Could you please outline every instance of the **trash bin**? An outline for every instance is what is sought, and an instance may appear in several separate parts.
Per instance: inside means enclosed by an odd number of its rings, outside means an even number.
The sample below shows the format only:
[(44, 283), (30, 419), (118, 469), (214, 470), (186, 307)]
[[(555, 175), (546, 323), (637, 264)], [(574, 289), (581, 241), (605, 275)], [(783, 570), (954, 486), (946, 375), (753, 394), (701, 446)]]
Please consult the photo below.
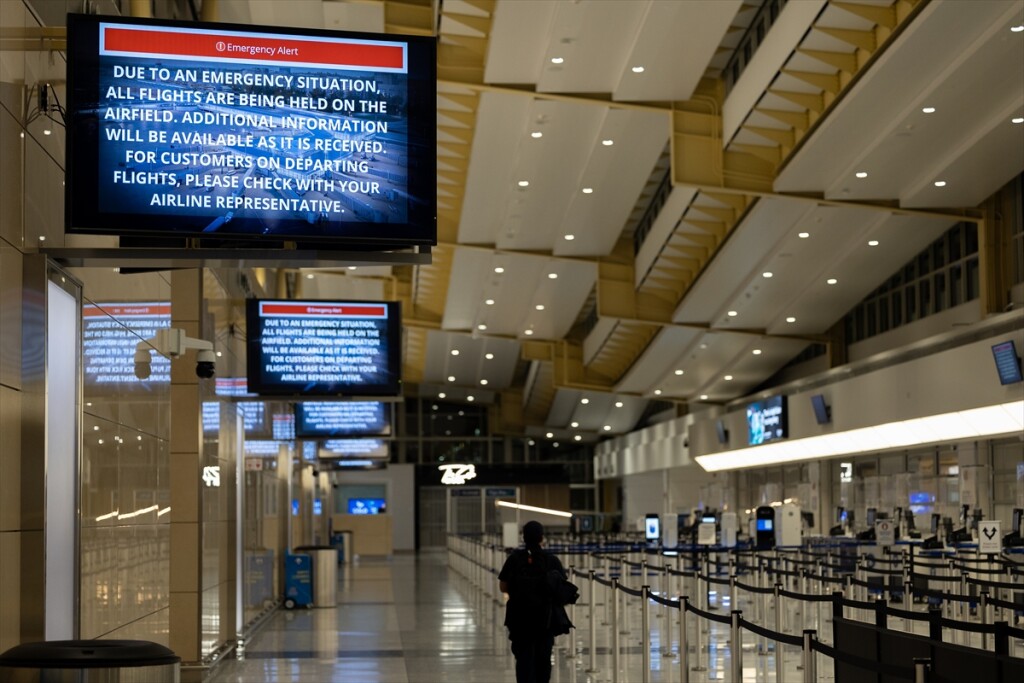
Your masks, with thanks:
[(314, 607), (337, 607), (337, 550), (330, 546), (301, 546), (294, 550), (309, 555), (312, 559), (313, 570), (312, 574), (313, 584), (313, 592), (312, 601)]
[(308, 554), (290, 554), (285, 555), (285, 595), (284, 606), (288, 609), (311, 606), (313, 598), (312, 585), (312, 557)]
[(180, 658), (171, 650), (159, 644), (138, 640), (62, 640), (26, 643), (13, 647), (0, 655), (0, 680), (13, 683), (176, 683), (180, 680)]
[(353, 547), (352, 535), (352, 531), (338, 531), (331, 534), (331, 546), (337, 550), (338, 558), (337, 557), (338, 564), (351, 564)]

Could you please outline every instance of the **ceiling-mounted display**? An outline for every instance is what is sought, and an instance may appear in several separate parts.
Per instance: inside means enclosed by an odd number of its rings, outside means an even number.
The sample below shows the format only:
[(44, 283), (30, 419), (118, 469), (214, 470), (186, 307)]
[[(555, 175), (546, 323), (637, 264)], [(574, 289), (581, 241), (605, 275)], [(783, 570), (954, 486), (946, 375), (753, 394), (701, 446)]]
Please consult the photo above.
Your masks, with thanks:
[(389, 404), (378, 401), (367, 402), (361, 401), (318, 401), (295, 403), (295, 432), (298, 437), (330, 437), (391, 435), (391, 412)]
[(329, 240), (332, 249), (358, 245), (403, 246), (436, 244), (436, 63), (434, 38), (76, 15), (68, 15), (68, 61), (66, 227), (69, 232), (305, 241)]

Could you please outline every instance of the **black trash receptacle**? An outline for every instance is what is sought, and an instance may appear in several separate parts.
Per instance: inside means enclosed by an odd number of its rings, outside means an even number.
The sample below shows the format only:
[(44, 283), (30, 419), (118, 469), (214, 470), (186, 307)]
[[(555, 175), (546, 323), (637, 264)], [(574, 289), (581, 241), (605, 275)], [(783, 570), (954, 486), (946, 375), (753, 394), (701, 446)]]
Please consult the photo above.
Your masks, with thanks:
[(0, 680), (11, 683), (177, 683), (180, 679), (180, 658), (171, 650), (161, 645), (147, 641), (133, 640), (65, 640), (27, 643), (16, 646), (0, 655)]

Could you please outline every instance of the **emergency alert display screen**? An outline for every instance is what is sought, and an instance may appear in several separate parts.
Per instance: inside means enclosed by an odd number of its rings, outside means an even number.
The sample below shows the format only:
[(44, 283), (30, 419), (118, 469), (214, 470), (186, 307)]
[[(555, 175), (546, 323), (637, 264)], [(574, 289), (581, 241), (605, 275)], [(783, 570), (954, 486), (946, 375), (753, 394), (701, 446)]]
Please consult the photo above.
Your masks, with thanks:
[(249, 390), (261, 395), (317, 395), (332, 396), (395, 395), (399, 392), (400, 372), (399, 305), (393, 302), (292, 301), (287, 300), (247, 300), (247, 362)]
[(68, 27), (69, 135), (68, 230), (73, 232), (154, 233), (179, 236), (236, 236), (292, 239), (350, 238), (359, 243), (433, 244), (436, 240), (436, 89), (434, 45), (430, 39), (405, 36), (279, 30), (228, 25), (128, 20), (71, 14)]

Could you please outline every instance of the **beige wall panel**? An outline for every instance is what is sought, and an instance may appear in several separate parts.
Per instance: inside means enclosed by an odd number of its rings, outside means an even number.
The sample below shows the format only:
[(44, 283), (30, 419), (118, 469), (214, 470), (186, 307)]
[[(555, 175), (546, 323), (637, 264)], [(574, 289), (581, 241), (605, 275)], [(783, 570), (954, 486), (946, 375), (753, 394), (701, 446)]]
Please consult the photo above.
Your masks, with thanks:
[(25, 173), (24, 177), (25, 243), (27, 247), (63, 247), (64, 222), (63, 169), (30, 135), (25, 138)]
[[(21, 525), (21, 393), (4, 386), (0, 386), (0, 432), (3, 436), (0, 440), (0, 532), (19, 530)], [(0, 586), (12, 585), (0, 582)], [(4, 620), (0, 614), (0, 621)]]
[(41, 640), (45, 639), (44, 618), (44, 588), (43, 573), (40, 569), (44, 562), (44, 539), (42, 530), (32, 530), (15, 534), (21, 538), (19, 563), (21, 580), (19, 584), (21, 603), (21, 637), (23, 642)]
[(4, 599), (0, 601), (0, 653), (20, 643), (19, 630), (21, 602), (19, 590), (12, 590), (8, 588), (20, 586), (21, 580), (20, 555), (20, 534), (12, 531), (0, 531), (0, 585), (9, 589), (5, 591)]
[[(2, 51), (0, 55), (0, 106), (5, 107), (12, 112), (23, 112), (23, 90), (22, 86), (25, 82), (25, 53), (20, 51)], [(25, 9), (23, 2), (2, 0), (0, 4), (0, 28), (7, 28), (16, 29), (37, 25)]]
[[(21, 252), (6, 242), (0, 239), (0, 384), (17, 389), (22, 387), (22, 302), (23, 292), (22, 279), (23, 273)], [(0, 194), (4, 193), (2, 181), (0, 182)]]
[(166, 607), (107, 633), (102, 637), (109, 639), (145, 640), (167, 646), (169, 642), (169, 609)]
[(170, 590), (172, 595), (179, 592), (195, 591), (199, 585), (200, 561), (196, 554), (199, 543), (200, 525), (196, 523), (173, 522), (170, 526), (170, 545), (171, 559)]
[[(172, 469), (183, 466), (192, 468), (189, 473), (194, 480), (198, 481), (200, 473), (197, 469), (199, 461), (198, 456), (201, 445), (201, 428), (200, 421), (201, 413), (199, 392), (194, 385), (171, 385), (171, 404), (175, 415), (192, 416), (192, 419), (173, 419), (170, 447)], [(186, 466), (183, 455), (188, 454)]]
[(195, 592), (172, 592), (170, 598), (170, 608), (169, 617), (170, 630), (169, 647), (185, 662), (194, 662), (199, 660), (200, 656), (198, 632), (200, 620), (200, 594)]
[[(0, 239), (4, 240), (15, 247), (22, 247), (22, 206), (23, 202), (22, 169), (23, 160), (22, 155), (23, 141), (20, 134), (22, 130), (12, 115), (0, 106), (0, 181)], [(5, 89), (0, 85), (0, 93)]]

